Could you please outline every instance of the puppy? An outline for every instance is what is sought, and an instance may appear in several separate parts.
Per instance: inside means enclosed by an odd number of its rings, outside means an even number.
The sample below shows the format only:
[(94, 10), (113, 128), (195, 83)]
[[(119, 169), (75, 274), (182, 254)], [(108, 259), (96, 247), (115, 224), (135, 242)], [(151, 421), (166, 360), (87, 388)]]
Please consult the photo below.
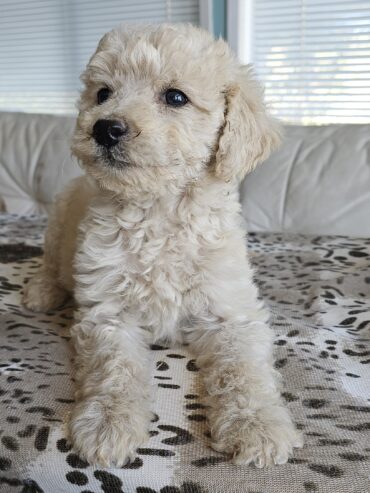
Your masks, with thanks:
[(294, 447), (302, 446), (301, 436), (296, 430), (279, 394), (277, 373), (273, 367), (272, 351), (273, 335), (267, 323), (268, 315), (259, 299), (248, 258), (238, 199), (238, 182), (260, 161), (264, 160), (279, 143), (279, 129), (265, 111), (262, 91), (247, 67), (240, 66), (223, 40), (214, 41), (209, 33), (189, 25), (162, 25), (121, 28), (111, 31), (102, 38), (82, 77), (85, 87), (81, 97), (72, 150), (86, 172), (85, 176), (74, 181), (57, 199), (47, 230), (43, 266), (25, 288), (24, 305), (33, 310), (43, 311), (58, 307), (72, 291), (78, 306), (71, 332), (76, 351), (77, 377), (76, 403), (69, 422), (70, 437), (77, 452), (92, 464), (122, 466), (148, 438), (148, 424), (151, 418), (148, 370), (148, 344), (157, 341), (186, 341), (196, 356), (208, 393), (209, 423), (215, 450), (229, 454), (235, 463), (261, 466), (286, 463)]

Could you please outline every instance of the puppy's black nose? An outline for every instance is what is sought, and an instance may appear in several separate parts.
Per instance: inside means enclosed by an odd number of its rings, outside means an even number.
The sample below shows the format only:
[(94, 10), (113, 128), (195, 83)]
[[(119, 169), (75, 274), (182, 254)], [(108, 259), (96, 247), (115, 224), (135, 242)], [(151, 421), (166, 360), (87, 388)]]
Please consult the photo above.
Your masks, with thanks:
[(128, 130), (128, 126), (121, 122), (112, 120), (98, 120), (93, 127), (93, 136), (97, 143), (103, 146), (108, 148), (113, 146), (117, 144), (122, 136), (126, 134)]

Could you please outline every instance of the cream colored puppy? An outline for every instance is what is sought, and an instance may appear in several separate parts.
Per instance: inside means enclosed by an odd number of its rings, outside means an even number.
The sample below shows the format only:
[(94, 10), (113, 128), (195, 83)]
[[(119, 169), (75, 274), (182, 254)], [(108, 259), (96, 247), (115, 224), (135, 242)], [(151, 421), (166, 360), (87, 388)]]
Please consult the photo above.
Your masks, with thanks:
[(70, 420), (70, 437), (77, 452), (91, 463), (122, 466), (148, 438), (148, 426), (151, 416), (148, 371), (148, 343), (162, 340), (187, 341), (197, 356), (208, 393), (210, 408), (208, 416), (215, 450), (231, 454), (235, 463), (264, 465), (285, 463), (295, 446), (301, 446), (301, 439), (279, 394), (277, 373), (273, 367), (272, 351), (273, 335), (267, 323), (268, 315), (258, 297), (247, 255), (238, 199), (238, 182), (260, 161), (266, 158), (279, 142), (279, 133), (275, 123), (266, 113), (261, 89), (247, 68), (240, 66), (223, 40), (214, 41), (208, 33), (189, 25), (164, 25), (116, 29), (103, 37), (82, 78), (84, 85), (72, 149), (86, 172), (86, 176), (75, 180), (58, 198), (47, 231), (43, 267), (25, 289), (24, 304), (32, 310), (47, 310), (59, 306), (72, 291), (78, 305), (72, 331), (77, 357), (77, 381), (76, 404)]

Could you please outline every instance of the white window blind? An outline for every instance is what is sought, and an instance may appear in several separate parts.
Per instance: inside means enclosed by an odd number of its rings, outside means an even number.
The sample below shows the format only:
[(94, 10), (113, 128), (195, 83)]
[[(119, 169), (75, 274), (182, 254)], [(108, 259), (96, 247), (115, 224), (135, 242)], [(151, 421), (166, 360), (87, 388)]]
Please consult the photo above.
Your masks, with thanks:
[(309, 124), (344, 123), (357, 123), (370, 122), (370, 0), (253, 0), (253, 30), (250, 51), (257, 74), (265, 86), (266, 99), (270, 102), (273, 112), (287, 122)]
[(123, 22), (186, 22), (199, 23), (199, 0), (5, 0), (0, 0), (0, 110), (68, 114), (75, 114), (75, 103), (80, 85), (79, 76), (96, 47), (98, 41), (103, 34)]

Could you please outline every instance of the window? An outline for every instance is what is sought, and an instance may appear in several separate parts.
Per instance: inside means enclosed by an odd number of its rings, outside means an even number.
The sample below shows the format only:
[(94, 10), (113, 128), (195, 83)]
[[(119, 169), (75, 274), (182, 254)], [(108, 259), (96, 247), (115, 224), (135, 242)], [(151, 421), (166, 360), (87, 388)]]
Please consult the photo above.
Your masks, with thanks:
[(265, 86), (266, 100), (271, 104), (272, 112), (287, 122), (309, 124), (344, 123), (370, 123), (370, 4), (368, 0), (246, 0), (252, 6), (249, 10), (252, 20), (244, 19), (252, 28), (251, 33), (241, 48), (248, 54), (244, 57), (254, 64), (257, 75)]
[(62, 114), (72, 114), (76, 112), (75, 104), (80, 86), (79, 76), (93, 52), (101, 36), (121, 22), (186, 22), (199, 23), (199, 0), (15, 0), (1, 0), (0, 31), (0, 109), (10, 111), (23, 111)]

